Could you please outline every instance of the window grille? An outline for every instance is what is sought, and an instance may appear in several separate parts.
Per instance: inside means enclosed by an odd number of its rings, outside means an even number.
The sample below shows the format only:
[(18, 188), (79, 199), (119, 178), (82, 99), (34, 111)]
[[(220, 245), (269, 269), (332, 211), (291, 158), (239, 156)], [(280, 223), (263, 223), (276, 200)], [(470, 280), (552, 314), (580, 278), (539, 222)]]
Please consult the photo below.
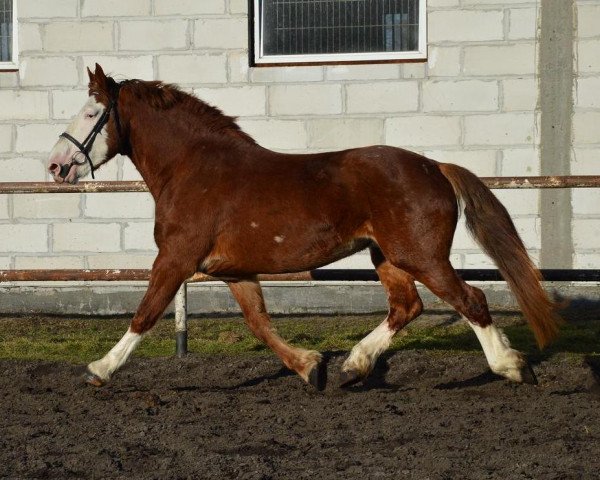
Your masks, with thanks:
[(425, 0), (254, 0), (255, 62), (260, 63), (294, 63), (328, 61), (347, 61), (424, 58), (425, 28), (424, 14)]
[(14, 29), (16, 20), (16, 7), (13, 0), (0, 0), (0, 68), (7, 67), (12, 67), (16, 66), (16, 38)]

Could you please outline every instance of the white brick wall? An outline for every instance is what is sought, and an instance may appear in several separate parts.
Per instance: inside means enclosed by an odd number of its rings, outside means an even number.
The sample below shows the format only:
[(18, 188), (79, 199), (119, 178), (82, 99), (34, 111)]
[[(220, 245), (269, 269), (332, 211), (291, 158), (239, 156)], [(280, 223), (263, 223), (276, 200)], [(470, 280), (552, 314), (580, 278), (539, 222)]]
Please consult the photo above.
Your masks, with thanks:
[(53, 0), (51, 1), (23, 1), (19, 2), (18, 9), (20, 20), (25, 19), (48, 19), (64, 17), (77, 17), (79, 0)]
[[(301, 83), (312, 82), (322, 81), (324, 77), (324, 71), (323, 67), (313, 67), (291, 66), (289, 67), (279, 67), (253, 68), (251, 74), (251, 79), (253, 83), (266, 82), (276, 83), (295, 82)], [(247, 64), (247, 57), (244, 62)]]
[(428, 66), (428, 73), (430, 77), (457, 77), (460, 75), (461, 65), (461, 47), (457, 46), (437, 46), (433, 45), (429, 47)]
[[(83, 85), (87, 86), (88, 78), (86, 68), (89, 66), (94, 66), (96, 62), (102, 65), (104, 70), (108, 75), (113, 74), (120, 78), (141, 78), (148, 79), (154, 77), (154, 57), (151, 55), (125, 55), (121, 56), (103, 55), (93, 55), (86, 54), (82, 58), (80, 75), (83, 81)], [(78, 97), (81, 104), (81, 94)]]
[(10, 198), (6, 195), (1, 195), (0, 198), (0, 220), (8, 219), (9, 217), (9, 211), (8, 198)]
[(502, 153), (502, 161), (500, 175), (505, 176), (534, 176), (540, 174), (540, 169), (539, 152), (536, 148), (528, 147), (513, 149), (504, 149)]
[(13, 159), (6, 159), (0, 158), (0, 168), (2, 182), (38, 181), (43, 181), (47, 179), (45, 164), (40, 158), (17, 157)]
[(75, 58), (69, 57), (30, 57), (20, 61), (20, 77), (21, 85), (25, 87), (38, 86), (69, 86), (76, 85), (79, 80)]
[(428, 112), (488, 111), (494, 111), (498, 109), (498, 83), (494, 81), (467, 80), (465, 81), (429, 81), (423, 82), (423, 111)]
[(35, 256), (19, 256), (15, 257), (14, 268), (17, 269), (78, 269), (85, 268), (83, 257), (62, 255), (58, 256), (43, 256), (37, 255)]
[[(71, 21), (69, 22), (53, 22), (45, 26), (45, 31), (43, 45), (45, 52), (102, 51), (109, 51), (113, 50), (113, 22), (109, 21), (105, 22), (89, 22)], [(93, 4), (101, 5), (100, 1)]]
[(600, 110), (596, 111), (581, 111), (576, 113), (573, 120), (573, 130), (574, 142), (577, 144), (596, 144), (600, 143)]
[(16, 139), (16, 152), (20, 153), (33, 152), (37, 152), (44, 153), (48, 151), (48, 146), (56, 142), (60, 133), (64, 131), (66, 126), (65, 124), (28, 124), (26, 125), (19, 125), (16, 130), (17, 134)]
[(495, 76), (529, 74), (534, 74), (536, 66), (535, 61), (535, 43), (516, 43), (507, 45), (502, 44), (490, 46), (466, 46), (464, 49), (464, 62), (463, 71), (465, 75), (482, 76)]
[(54, 225), (53, 229), (52, 248), (53, 252), (117, 252), (121, 250), (121, 225), (117, 223), (95, 223), (87, 222), (85, 223), (59, 223)]
[(267, 88), (264, 86), (243, 86), (224, 88), (208, 88), (194, 89), (194, 94), (203, 99), (208, 103), (220, 107), (225, 114), (233, 116), (264, 116), (266, 113), (266, 102)]
[(350, 144), (357, 146), (365, 146), (383, 143), (382, 134), (383, 119), (365, 119), (347, 119), (339, 120), (317, 119), (309, 121), (307, 125), (307, 129), (309, 137), (308, 144), (309, 148), (313, 149), (334, 150), (346, 148)]
[(19, 26), (18, 36), (19, 46), (20, 52), (38, 51), (42, 50), (42, 25), (35, 23), (24, 23)]
[(214, 14), (221, 14), (225, 12), (225, 2), (222, 0), (204, 0), (200, 1), (194, 0), (155, 0), (154, 5), (155, 11), (157, 15), (191, 15)]
[(84, 216), (88, 218), (152, 218), (154, 213), (154, 204), (150, 193), (112, 193), (110, 194), (84, 194), (85, 200)]
[(465, 144), (470, 145), (523, 145), (532, 144), (534, 139), (535, 123), (535, 116), (530, 113), (517, 114), (509, 113), (502, 114), (480, 115), (472, 115), (466, 116), (464, 120), (465, 138)]
[(52, 118), (59, 120), (70, 120), (80, 111), (84, 104), (84, 100), (87, 96), (87, 91), (83, 90), (68, 90), (64, 91), (60, 90), (54, 90), (52, 93)]
[[(239, 119), (239, 124), (263, 146), (286, 152), (322, 151), (382, 143), (414, 149), (436, 159), (460, 164), (481, 175), (539, 175), (537, 51), (540, 0), (428, 0), (429, 59), (424, 63), (357, 65), (326, 65), (255, 68), (248, 67), (247, 0), (24, 0), (19, 3), (20, 72), (0, 72), (0, 181), (46, 181), (45, 157), (60, 132), (88, 97), (86, 67), (98, 62), (118, 78), (160, 79), (179, 84)], [(152, 198), (136, 194), (92, 194), (88, 195), (0, 195), (0, 264), (17, 268), (148, 268), (156, 252), (152, 236)], [(572, 174), (599, 174), (600, 122), (600, 0), (578, 0), (577, 77)], [(596, 191), (580, 190), (573, 195), (573, 236), (577, 251), (574, 259), (576, 266), (600, 268), (599, 234), (600, 200)], [(502, 192), (498, 193), (515, 219), (535, 257), (539, 251), (539, 191)], [(482, 267), (490, 263), (460, 227), (452, 260), (457, 267)], [(117, 158), (97, 172), (98, 179), (135, 180), (141, 178), (128, 159)], [(365, 255), (343, 261), (342, 266), (365, 267)]]
[(49, 111), (48, 98), (48, 91), (12, 90), (0, 90), (0, 104), (3, 108), (0, 108), (0, 121), (31, 120), (37, 119), (44, 120), (48, 118)]
[(400, 74), (400, 66), (396, 64), (362, 65), (347, 65), (344, 64), (326, 67), (326, 79), (331, 81), (354, 80), (367, 80), (365, 81), (398, 79)]
[(221, 84), (226, 83), (227, 79), (227, 58), (224, 54), (210, 55), (196, 55), (187, 53), (178, 55), (162, 55), (157, 58), (158, 76), (162, 81), (180, 84), (196, 84), (200, 83)]
[(47, 225), (35, 224), (0, 224), (0, 253), (25, 252), (30, 252), (35, 253), (48, 251), (48, 229)]
[(578, 42), (577, 49), (578, 68), (580, 73), (600, 73), (600, 57), (598, 54), (598, 50), (600, 43), (600, 39), (586, 39)]
[(600, 92), (600, 77), (585, 77), (583, 78), (579, 78), (577, 82), (576, 99), (576, 104), (578, 107), (587, 108), (600, 109), (600, 95), (597, 93)]
[(307, 131), (305, 127), (305, 122), (301, 120), (261, 120), (255, 120), (241, 119), (238, 124), (260, 144), (268, 148), (276, 150), (295, 150), (304, 149), (308, 146), (307, 135)]
[(456, 164), (468, 169), (479, 176), (497, 176), (497, 165), (498, 151), (491, 149), (486, 150), (427, 150), (423, 152), (427, 157), (445, 163), (451, 163)]
[[(575, 175), (598, 175), (600, 171), (600, 101), (599, 97), (600, 79), (600, 35), (599, 23), (600, 19), (600, 1), (577, 0), (577, 24), (579, 41), (576, 43), (578, 75), (575, 91), (575, 112), (573, 118), (573, 151), (571, 167), (571, 173)], [(575, 250), (574, 263), (576, 268), (600, 268), (600, 189), (581, 189), (573, 191), (572, 200), (573, 217), (572, 226), (572, 233)]]
[(501, 81), (503, 97), (502, 111), (526, 111), (530, 112), (536, 110), (537, 100), (537, 82), (535, 78), (508, 78)]
[(600, 20), (600, 5), (596, 2), (585, 3), (580, 1), (577, 8), (578, 10), (578, 34), (580, 38), (593, 37), (598, 37), (600, 34), (599, 30)]
[(303, 115), (336, 114), (342, 113), (342, 86), (335, 84), (309, 84), (305, 85), (275, 85), (270, 88), (269, 93), (270, 115), (276, 116), (281, 115)]
[(10, 152), (12, 148), (13, 129), (11, 125), (0, 125), (0, 153)]
[(151, 0), (129, 0), (125, 1), (119, 0), (84, 0), (82, 3), (82, 17), (104, 17), (127, 16), (134, 16), (149, 15), (151, 11)]
[(197, 20), (194, 25), (194, 44), (196, 48), (236, 49), (247, 48), (247, 27), (248, 23), (246, 18), (242, 18), (234, 17), (235, 18), (215, 19), (205, 19)]
[(346, 110), (348, 114), (367, 113), (377, 114), (384, 113), (407, 112), (413, 112), (417, 111), (419, 104), (419, 86), (417, 81), (397, 81), (395, 82), (379, 82), (376, 90), (371, 83), (351, 84), (347, 85), (346, 90)]
[(144, 51), (177, 50), (183, 50), (188, 46), (189, 38), (189, 23), (185, 20), (157, 20), (133, 21), (124, 21), (120, 23), (120, 40), (119, 47), (121, 50)]
[(153, 235), (154, 223), (150, 221), (151, 222), (129, 222), (124, 228), (124, 250), (139, 250), (141, 251), (156, 250), (156, 246)]
[(447, 42), (485, 41), (502, 40), (504, 33), (503, 29), (504, 15), (503, 10), (461, 10), (453, 9), (449, 10), (432, 11), (428, 16), (429, 40), (434, 43)]
[(533, 7), (534, 8), (514, 8), (509, 11), (510, 19), (508, 37), (511, 40), (530, 39), (534, 39), (536, 34), (538, 15), (539, 13), (537, 8)]
[(14, 195), (12, 200), (13, 202), (13, 218), (18, 219), (70, 219), (80, 217), (80, 204), (81, 198), (79, 194), (32, 194), (30, 195)]
[(390, 118), (385, 121), (385, 140), (387, 144), (397, 146), (416, 147), (415, 150), (420, 147), (445, 146), (450, 146), (454, 147), (459, 145), (461, 137), (461, 119), (456, 116), (435, 116), (411, 115), (394, 118)]

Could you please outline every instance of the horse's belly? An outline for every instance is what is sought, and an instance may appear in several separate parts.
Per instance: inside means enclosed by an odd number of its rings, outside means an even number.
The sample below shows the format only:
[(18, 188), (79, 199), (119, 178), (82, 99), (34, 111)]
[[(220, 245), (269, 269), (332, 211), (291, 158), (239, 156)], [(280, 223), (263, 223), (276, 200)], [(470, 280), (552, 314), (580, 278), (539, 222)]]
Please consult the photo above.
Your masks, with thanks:
[(323, 239), (317, 242), (301, 245), (282, 236), (274, 236), (272, 244), (250, 244), (247, 240), (226, 248), (217, 246), (200, 264), (199, 270), (212, 276), (245, 276), (257, 274), (270, 274), (296, 272), (315, 269), (351, 255), (369, 246), (372, 241), (368, 238), (354, 238), (342, 243)]

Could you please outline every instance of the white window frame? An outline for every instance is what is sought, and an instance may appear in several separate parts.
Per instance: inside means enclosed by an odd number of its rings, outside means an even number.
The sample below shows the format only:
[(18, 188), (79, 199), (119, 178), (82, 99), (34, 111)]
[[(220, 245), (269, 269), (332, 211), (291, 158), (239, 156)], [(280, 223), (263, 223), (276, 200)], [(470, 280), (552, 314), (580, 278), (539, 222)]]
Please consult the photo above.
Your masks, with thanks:
[(10, 62), (0, 62), (0, 71), (11, 70), (18, 70), (18, 31), (17, 0), (13, 0), (12, 11), (13, 15), (13, 19), (12, 44), (12, 58)]
[(285, 64), (324, 63), (340, 63), (393, 61), (414, 60), (423, 60), (427, 58), (427, 37), (426, 0), (419, 0), (419, 26), (418, 43), (419, 49), (415, 51), (391, 52), (350, 53), (330, 54), (275, 55), (265, 55), (263, 51), (263, 37), (260, 7), (260, 0), (253, 0), (253, 43), (254, 61), (256, 65)]

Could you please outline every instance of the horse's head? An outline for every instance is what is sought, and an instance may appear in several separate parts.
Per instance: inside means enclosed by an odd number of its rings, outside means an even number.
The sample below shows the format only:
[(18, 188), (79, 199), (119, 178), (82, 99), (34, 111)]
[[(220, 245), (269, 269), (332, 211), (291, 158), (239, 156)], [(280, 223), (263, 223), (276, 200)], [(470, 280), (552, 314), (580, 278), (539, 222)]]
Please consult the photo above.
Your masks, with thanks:
[(112, 158), (118, 153), (122, 133), (117, 106), (120, 86), (112, 78), (105, 75), (100, 65), (96, 64), (94, 73), (87, 69), (89, 77), (89, 97), (87, 101), (57, 142), (51, 151), (48, 162), (48, 169), (56, 182), (76, 183), (79, 178), (95, 171), (98, 167)]

